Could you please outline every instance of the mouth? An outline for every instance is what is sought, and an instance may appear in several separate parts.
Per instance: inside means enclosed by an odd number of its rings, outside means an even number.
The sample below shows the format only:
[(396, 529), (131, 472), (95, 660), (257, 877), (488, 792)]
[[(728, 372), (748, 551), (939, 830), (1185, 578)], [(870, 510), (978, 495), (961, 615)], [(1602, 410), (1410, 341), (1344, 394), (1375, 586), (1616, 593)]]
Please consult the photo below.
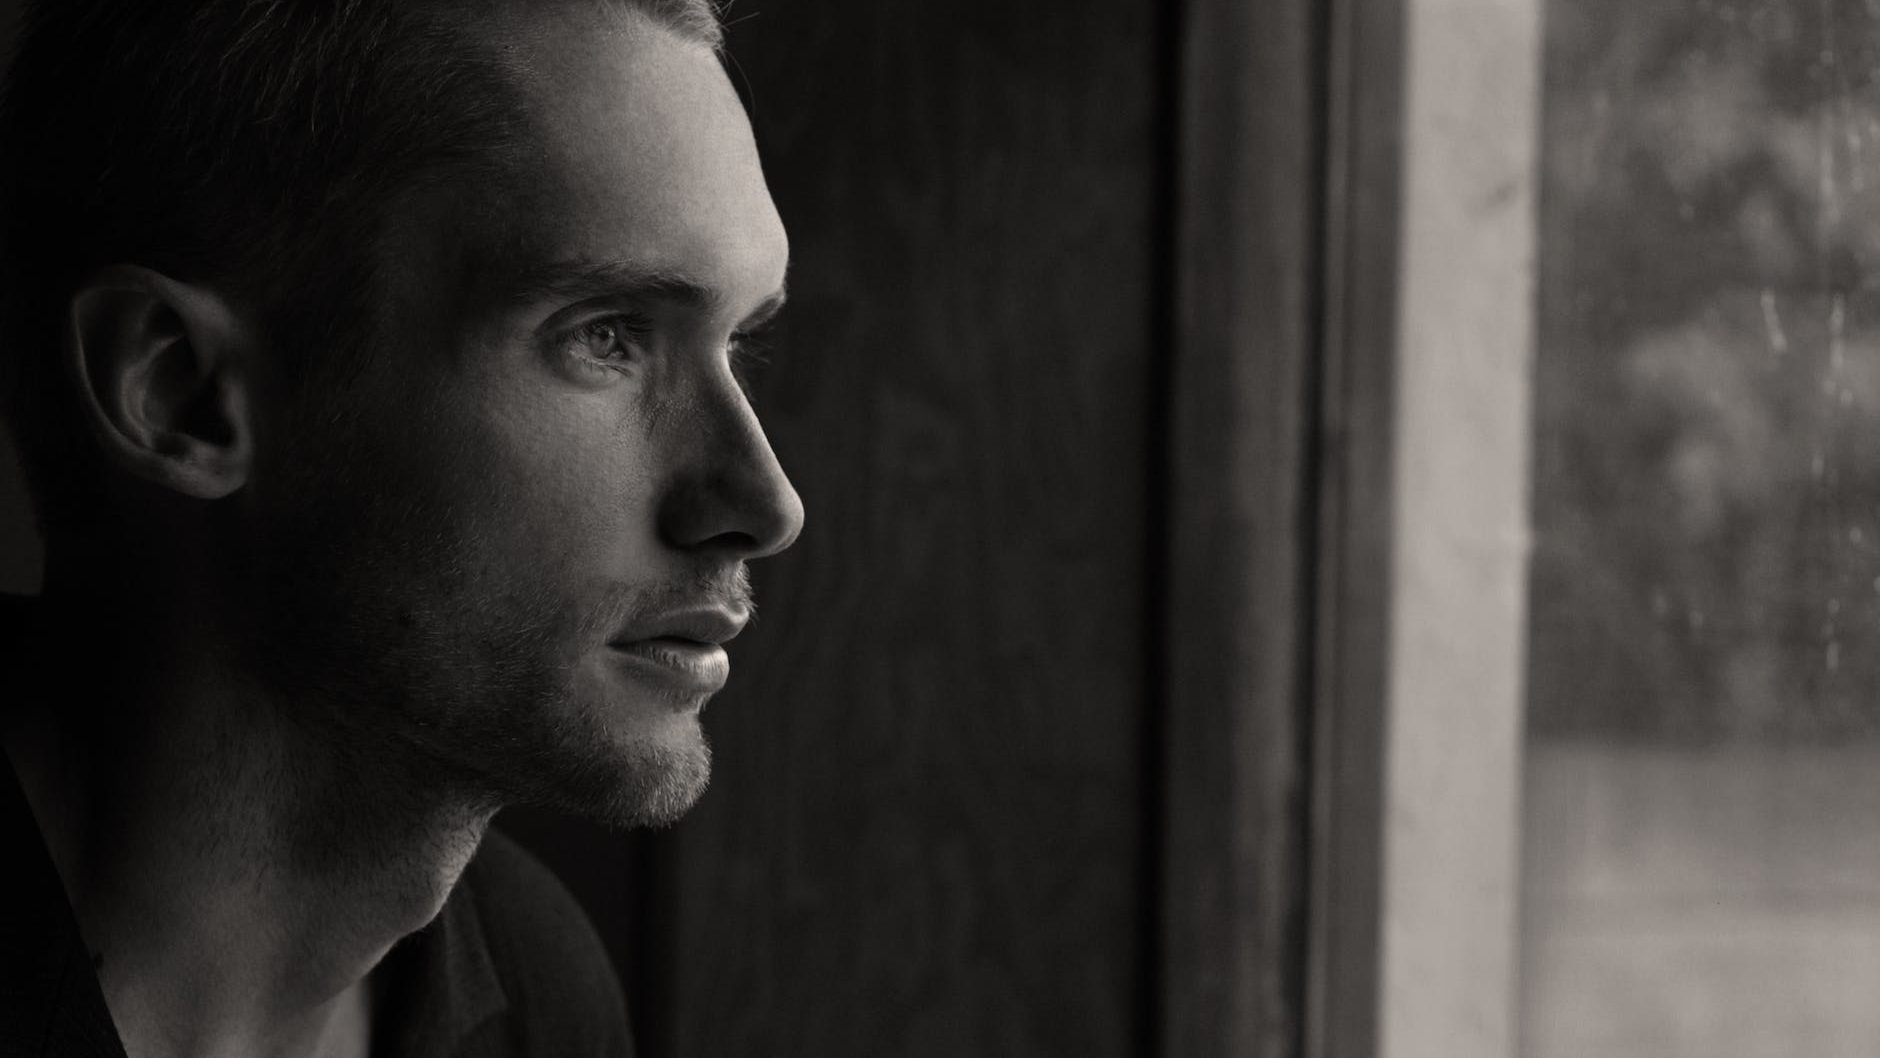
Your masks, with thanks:
[(617, 656), (634, 668), (684, 693), (710, 695), (722, 689), (728, 679), (730, 664), (725, 648), (717, 643), (674, 636), (659, 636), (609, 644)]
[(650, 676), (685, 695), (711, 695), (722, 689), (728, 679), (730, 663), (723, 645), (738, 634), (749, 619), (749, 612), (706, 607), (652, 616), (617, 635), (609, 644), (615, 655), (643, 675)]

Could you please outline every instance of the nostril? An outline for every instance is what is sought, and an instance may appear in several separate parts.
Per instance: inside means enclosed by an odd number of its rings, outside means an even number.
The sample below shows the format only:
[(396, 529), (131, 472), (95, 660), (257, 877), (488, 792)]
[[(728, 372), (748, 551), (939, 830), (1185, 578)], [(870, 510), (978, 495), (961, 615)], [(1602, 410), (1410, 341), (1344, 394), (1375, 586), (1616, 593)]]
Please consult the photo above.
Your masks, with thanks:
[(803, 525), (803, 504), (779, 469), (774, 473), (725, 473), (702, 475), (673, 484), (662, 499), (659, 521), (660, 532), (670, 546), (685, 549), (706, 549), (740, 559), (753, 559), (776, 553), (792, 545)]
[(749, 405), (738, 399), (718, 405), (719, 415), (707, 417), (709, 435), (693, 435), (681, 449), (687, 456), (663, 498), (659, 526), (669, 545), (687, 549), (707, 548), (732, 558), (751, 559), (774, 554), (790, 546), (800, 533), (804, 518), (803, 505)]

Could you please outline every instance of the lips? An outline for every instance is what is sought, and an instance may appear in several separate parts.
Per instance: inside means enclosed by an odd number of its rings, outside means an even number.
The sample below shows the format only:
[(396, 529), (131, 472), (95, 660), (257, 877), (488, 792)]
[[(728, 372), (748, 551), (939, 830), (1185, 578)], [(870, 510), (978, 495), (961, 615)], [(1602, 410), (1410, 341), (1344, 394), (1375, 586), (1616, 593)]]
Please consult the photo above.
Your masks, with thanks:
[(729, 658), (722, 644), (737, 636), (748, 620), (748, 613), (710, 608), (665, 613), (640, 620), (609, 642), (614, 653), (643, 675), (649, 676), (682, 693), (708, 695), (722, 689), (729, 676)]
[(654, 639), (669, 639), (708, 644), (721, 645), (739, 634), (749, 619), (748, 611), (704, 607), (692, 609), (670, 611), (638, 620), (613, 638), (612, 642), (617, 645)]

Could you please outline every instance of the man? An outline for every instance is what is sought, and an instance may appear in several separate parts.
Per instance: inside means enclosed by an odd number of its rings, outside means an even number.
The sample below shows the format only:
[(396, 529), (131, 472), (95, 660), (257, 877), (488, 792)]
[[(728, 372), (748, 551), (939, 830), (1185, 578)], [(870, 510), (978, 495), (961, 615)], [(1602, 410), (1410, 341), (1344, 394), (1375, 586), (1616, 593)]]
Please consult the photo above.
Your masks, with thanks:
[(627, 1054), (620, 992), (585, 921), (541, 869), (484, 830), (505, 803), (549, 804), (622, 825), (672, 821), (700, 795), (709, 767), (698, 712), (728, 675), (724, 647), (752, 612), (744, 564), (790, 545), (803, 515), (735, 376), (740, 343), (781, 304), (788, 249), (740, 105), (718, 61), (718, 25), (705, 0), (47, 0), (28, 10), (0, 121), (8, 410), (48, 538), (43, 598), (8, 607), (4, 737), (13, 775), (0, 774), (0, 854), (13, 889), (0, 913), (0, 1053), (189, 1056)]

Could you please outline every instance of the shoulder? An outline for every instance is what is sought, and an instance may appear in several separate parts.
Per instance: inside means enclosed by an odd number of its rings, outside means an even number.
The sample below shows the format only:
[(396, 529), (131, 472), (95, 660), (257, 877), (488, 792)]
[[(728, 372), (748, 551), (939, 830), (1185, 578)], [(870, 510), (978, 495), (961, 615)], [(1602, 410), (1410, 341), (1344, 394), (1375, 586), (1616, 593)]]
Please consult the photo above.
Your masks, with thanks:
[(526, 1054), (631, 1056), (623, 991), (608, 955), (586, 914), (555, 875), (508, 837), (492, 829), (466, 870), (463, 889), (473, 905), (509, 1008), (509, 1019)]

